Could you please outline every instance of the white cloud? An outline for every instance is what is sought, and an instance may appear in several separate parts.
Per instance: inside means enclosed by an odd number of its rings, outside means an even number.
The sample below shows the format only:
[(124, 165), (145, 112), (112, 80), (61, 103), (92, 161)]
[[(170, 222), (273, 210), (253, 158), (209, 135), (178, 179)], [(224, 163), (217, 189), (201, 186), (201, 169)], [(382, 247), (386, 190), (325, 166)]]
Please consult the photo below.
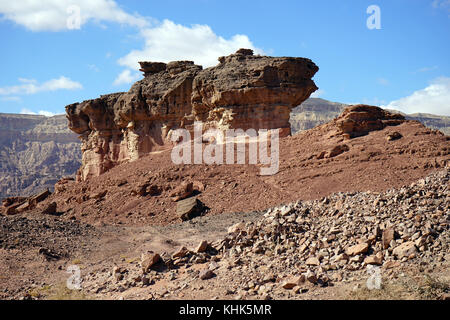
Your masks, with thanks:
[[(137, 14), (130, 14), (121, 9), (114, 0), (45, 0), (26, 0), (18, 1), (0, 0), (0, 17), (14, 22), (32, 31), (60, 31), (70, 29), (69, 25), (73, 22), (73, 16), (77, 11), (73, 7), (79, 8), (80, 19), (80, 27), (89, 21), (96, 21), (101, 28), (104, 22), (111, 22), (129, 25), (138, 28), (140, 36), (144, 41), (142, 49), (133, 50), (118, 60), (119, 65), (127, 68), (114, 80), (114, 85), (130, 83), (138, 78), (134, 72), (139, 69), (138, 61), (153, 61), (168, 62), (178, 60), (190, 60), (205, 67), (216, 66), (218, 57), (231, 54), (241, 48), (249, 48), (254, 50), (256, 54), (263, 54), (263, 50), (257, 49), (246, 35), (238, 34), (226, 39), (214, 33), (208, 25), (200, 25), (184, 26), (165, 19), (161, 24), (151, 17), (143, 17)], [(24, 83), (19, 86), (4, 88), (0, 88), (0, 95), (6, 91), (23, 91), (30, 93), (37, 90), (34, 82)], [(96, 66), (90, 64), (89, 69), (96, 71)], [(106, 58), (112, 57), (112, 53), (108, 52)]]
[[(114, 0), (109, 0), (22, 0), (18, 1), (4, 0), (0, 0), (0, 13), (5, 19), (10, 20), (32, 31), (59, 31), (69, 29), (70, 23), (77, 19), (76, 15), (79, 11), (79, 21), (81, 26), (89, 21), (104, 22), (113, 22), (143, 28), (149, 25), (149, 19), (144, 18), (136, 14), (130, 14), (121, 9)], [(74, 7), (79, 8), (79, 10), (73, 10)]]
[(310, 97), (313, 98), (319, 98), (321, 95), (322, 97), (325, 92), (324, 90), (320, 89), (318, 89), (318, 90), (313, 93), (312, 93)]
[(387, 105), (381, 107), (391, 109), (396, 109), (408, 114), (413, 113), (427, 113), (441, 115), (450, 116), (450, 77), (439, 77), (431, 82), (430, 85), (423, 89), (413, 92), (411, 95), (391, 102)]
[(29, 109), (25, 108), (20, 111), (20, 114), (25, 114), (38, 115), (42, 115), (47, 117), (51, 117), (56, 115), (59, 113), (54, 113), (49, 111), (41, 110), (36, 113)]
[(140, 75), (136, 73), (134, 73), (132, 74), (130, 70), (127, 69), (120, 73), (118, 77), (114, 80), (113, 85), (117, 86), (120, 85), (125, 84), (129, 84), (135, 81), (140, 78)]
[(177, 24), (169, 20), (164, 20), (161, 24), (153, 28), (143, 28), (140, 33), (145, 41), (144, 48), (140, 50), (134, 50), (118, 60), (119, 64), (134, 70), (138, 70), (139, 66), (138, 61), (144, 61), (167, 62), (178, 60), (190, 60), (205, 67), (209, 67), (218, 64), (218, 57), (231, 54), (241, 48), (247, 48), (254, 49), (255, 53), (263, 53), (261, 49), (256, 48), (246, 35), (237, 34), (229, 39), (216, 35), (208, 25), (193, 25), (189, 27)]
[(78, 82), (74, 81), (66, 77), (62, 76), (56, 79), (52, 79), (40, 84), (34, 79), (29, 79), (19, 78), (19, 82), (22, 84), (6, 87), (0, 87), (0, 95), (6, 95), (4, 96), (13, 95), (36, 94), (36, 93), (43, 92), (62, 90), (69, 90), (82, 89), (82, 85)]

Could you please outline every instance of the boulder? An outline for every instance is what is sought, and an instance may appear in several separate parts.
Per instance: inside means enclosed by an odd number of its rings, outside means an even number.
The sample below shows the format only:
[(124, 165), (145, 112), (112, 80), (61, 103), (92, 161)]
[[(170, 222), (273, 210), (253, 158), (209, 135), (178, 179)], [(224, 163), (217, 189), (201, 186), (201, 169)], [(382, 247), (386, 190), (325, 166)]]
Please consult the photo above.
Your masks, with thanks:
[(208, 241), (204, 240), (200, 242), (195, 251), (198, 253), (200, 253), (204, 252), (208, 249), (209, 243), (208, 245)]
[(155, 264), (159, 262), (161, 258), (159, 254), (157, 253), (151, 252), (147, 252), (149, 253), (142, 254), (141, 257), (141, 265), (143, 273), (147, 273)]
[(411, 255), (416, 253), (418, 251), (417, 250), (413, 241), (409, 241), (405, 242), (395, 248), (394, 247), (393, 254), (398, 258), (408, 257)]
[(383, 249), (385, 249), (389, 248), (389, 246), (392, 240), (394, 240), (394, 238), (395, 232), (393, 228), (388, 228), (382, 231), (382, 241)]
[(184, 181), (174, 189), (170, 195), (171, 196), (173, 201), (176, 202), (191, 196), (192, 195), (194, 191), (193, 187), (193, 183)]
[(202, 270), (199, 275), (199, 278), (202, 280), (207, 280), (212, 278), (216, 275), (215, 274), (212, 270), (208, 269), (204, 270)]
[(369, 245), (368, 244), (364, 242), (365, 243), (360, 243), (356, 245), (350, 247), (346, 249), (346, 254), (350, 256), (353, 256), (365, 253), (368, 251), (369, 247)]
[(285, 289), (291, 289), (297, 286), (299, 286), (305, 282), (305, 275), (301, 275), (299, 276), (293, 276), (286, 279), (282, 282), (282, 287)]
[(189, 197), (191, 198), (184, 199), (177, 202), (177, 209), (176, 207), (177, 214), (180, 218), (180, 219), (184, 221), (189, 220), (193, 218), (202, 214), (205, 208), (202, 202), (195, 197)]
[(41, 213), (43, 214), (47, 214), (52, 215), (56, 214), (57, 210), (57, 204), (56, 202), (52, 202), (45, 206)]

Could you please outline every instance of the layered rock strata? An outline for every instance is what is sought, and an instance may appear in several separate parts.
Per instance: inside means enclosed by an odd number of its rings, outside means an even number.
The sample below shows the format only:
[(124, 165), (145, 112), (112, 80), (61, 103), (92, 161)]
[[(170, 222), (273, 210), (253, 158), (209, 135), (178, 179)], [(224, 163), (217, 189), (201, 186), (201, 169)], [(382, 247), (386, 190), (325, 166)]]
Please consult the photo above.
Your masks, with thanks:
[(234, 54), (220, 58), (217, 66), (203, 70), (201, 66), (196, 65), (191, 61), (177, 61), (166, 64), (158, 62), (140, 62), (144, 78), (133, 85), (129, 92), (104, 95), (99, 98), (69, 105), (66, 109), (70, 129), (79, 134), (82, 142), (82, 165), (77, 176), (77, 180), (85, 180), (91, 176), (98, 176), (120, 163), (135, 160), (163, 146), (170, 145), (171, 131), (182, 127), (191, 131), (194, 121), (201, 121), (205, 124), (204, 129), (212, 128), (227, 129), (281, 129), (280, 136), (290, 135), (289, 117), (291, 109), (305, 101), (317, 88), (312, 79), (318, 68), (310, 59), (300, 58), (255, 56), (250, 49), (240, 49)]

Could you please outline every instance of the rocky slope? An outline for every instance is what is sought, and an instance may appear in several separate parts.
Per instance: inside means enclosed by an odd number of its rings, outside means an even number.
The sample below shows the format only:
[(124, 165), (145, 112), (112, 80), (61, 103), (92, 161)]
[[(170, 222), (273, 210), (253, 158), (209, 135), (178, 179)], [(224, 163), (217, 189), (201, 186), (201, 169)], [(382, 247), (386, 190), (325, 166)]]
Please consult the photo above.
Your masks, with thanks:
[[(194, 299), (215, 297), (219, 299), (311, 299), (321, 288), (333, 286), (359, 279), (368, 279), (361, 287), (380, 290), (404, 272), (409, 274), (440, 271), (449, 276), (445, 271), (450, 265), (449, 243), (450, 239), (450, 207), (449, 170), (444, 170), (399, 189), (391, 189), (381, 193), (364, 192), (348, 193), (338, 193), (313, 201), (300, 201), (262, 211), (257, 220), (244, 221), (230, 226), (225, 237), (212, 241), (204, 240), (189, 248), (183, 245), (168, 253), (144, 253), (140, 261), (110, 265), (107, 271), (88, 275), (84, 284), (84, 290), (98, 297), (139, 299)], [(416, 298), (440, 298), (448, 294), (449, 287), (434, 288), (433, 296), (416, 296)], [(157, 254), (157, 258), (149, 266), (147, 258)], [(165, 291), (158, 290), (163, 282), (166, 287)]]
[(15, 114), (0, 114), (0, 199), (8, 196), (27, 195), (39, 192), (46, 188), (53, 189), (54, 183), (64, 176), (73, 175), (79, 167), (81, 163), (80, 143), (75, 134), (70, 131), (67, 126), (67, 120), (64, 115), (47, 118), (43, 116)]
[(231, 128), (244, 129), (281, 129), (281, 137), (290, 134), (289, 116), (291, 109), (305, 101), (317, 88), (311, 79), (319, 69), (311, 60), (303, 58), (278, 58), (253, 55), (253, 50), (241, 49), (234, 54), (219, 58), (219, 65), (204, 70), (190, 61), (176, 61), (168, 64), (151, 62), (140, 62), (145, 78), (135, 83), (129, 92), (106, 95), (96, 99), (73, 104), (66, 107), (70, 129), (80, 135), (82, 142), (82, 166), (77, 176), (77, 180), (85, 180), (92, 176), (97, 176), (124, 162), (135, 160), (161, 147), (172, 145), (171, 136), (173, 130), (181, 128), (192, 130), (194, 121), (204, 122), (204, 129), (215, 128), (225, 130)]
[[(340, 114), (348, 105), (329, 101), (319, 98), (310, 98), (292, 110), (290, 117), (291, 128), (293, 133), (304, 130), (307, 130), (332, 120)], [(406, 114), (393, 110), (389, 110), (389, 111), (402, 114), (407, 120), (415, 120), (420, 122), (429, 128), (439, 130), (445, 134), (450, 136), (450, 117), (422, 113), (412, 114)]]
[[(110, 226), (92, 226), (58, 217), (38, 214), (0, 218), (0, 273), (9, 275), (0, 279), (0, 298), (8, 299), (249, 299), (449, 299), (450, 288), (449, 257), (450, 224), (449, 207), (449, 169), (443, 169), (410, 184), (380, 192), (339, 192), (311, 201), (298, 201), (253, 213), (233, 213), (210, 217), (200, 217), (190, 221), (162, 227), (143, 225), (138, 227)], [(81, 268), (81, 290), (70, 290), (65, 287), (68, 266), (76, 264)]]
[[(173, 165), (169, 150), (151, 153), (133, 162), (120, 164), (101, 175), (85, 181), (62, 179), (55, 186), (55, 193), (43, 197), (3, 201), (0, 225), (0, 273), (10, 275), (0, 279), (0, 298), (38, 299), (70, 297), (106, 299), (231, 299), (347, 299), (364, 295), (382, 294), (381, 298), (445, 298), (449, 291), (448, 254), (450, 138), (417, 122), (372, 106), (359, 105), (349, 107), (333, 121), (280, 140), (280, 171), (272, 176), (260, 176), (259, 165)], [(67, 267), (80, 265), (83, 290), (73, 291), (66, 289)], [(378, 282), (368, 272), (368, 266), (378, 266), (383, 287), (376, 290), (365, 289), (369, 278), (374, 287)], [(184, 222), (183, 215), (194, 207), (201, 216)], [(19, 202), (21, 210), (9, 209)]]

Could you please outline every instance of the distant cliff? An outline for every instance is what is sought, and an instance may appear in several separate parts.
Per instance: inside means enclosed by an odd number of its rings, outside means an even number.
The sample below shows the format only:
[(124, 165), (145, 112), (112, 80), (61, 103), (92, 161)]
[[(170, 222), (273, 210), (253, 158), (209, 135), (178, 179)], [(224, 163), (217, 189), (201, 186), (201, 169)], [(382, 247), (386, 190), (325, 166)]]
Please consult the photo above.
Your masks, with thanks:
[[(292, 133), (304, 130), (307, 130), (327, 122), (338, 116), (344, 109), (347, 105), (345, 104), (333, 102), (318, 98), (310, 98), (299, 106), (293, 109), (290, 116), (290, 120)], [(439, 130), (445, 134), (450, 136), (450, 117), (419, 113), (406, 115), (408, 114), (401, 113), (404, 117), (408, 120), (415, 120), (419, 121), (429, 128)], [(393, 110), (389, 110), (398, 113), (400, 112)]]
[(27, 195), (35, 193), (47, 188), (52, 189), (56, 181), (65, 176), (73, 175), (80, 166), (81, 158), (80, 143), (76, 135), (68, 129), (66, 116), (62, 115), (48, 117), (36, 115), (6, 114), (0, 113), (0, 198), (15, 195)]

